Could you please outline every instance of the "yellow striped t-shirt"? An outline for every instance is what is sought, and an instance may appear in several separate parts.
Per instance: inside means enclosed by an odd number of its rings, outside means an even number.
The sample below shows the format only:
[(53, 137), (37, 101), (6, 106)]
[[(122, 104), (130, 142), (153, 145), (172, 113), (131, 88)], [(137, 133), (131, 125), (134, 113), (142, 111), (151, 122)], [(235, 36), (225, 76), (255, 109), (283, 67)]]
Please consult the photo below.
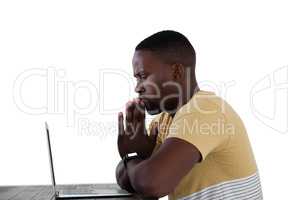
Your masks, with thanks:
[(223, 200), (236, 199), (240, 200), (247, 199), (263, 199), (260, 182), (255, 160), (247, 134), (244, 124), (238, 115), (226, 101), (216, 95), (212, 92), (200, 90), (183, 106), (177, 111), (173, 119), (168, 113), (163, 112), (153, 119), (149, 126), (149, 130), (151, 130), (155, 122), (159, 122), (159, 132), (154, 153), (167, 138), (179, 138), (188, 142), (195, 146), (201, 153), (202, 157), (202, 161), (196, 164), (169, 195), (169, 200), (178, 199), (186, 199), (209, 200), (221, 199)]

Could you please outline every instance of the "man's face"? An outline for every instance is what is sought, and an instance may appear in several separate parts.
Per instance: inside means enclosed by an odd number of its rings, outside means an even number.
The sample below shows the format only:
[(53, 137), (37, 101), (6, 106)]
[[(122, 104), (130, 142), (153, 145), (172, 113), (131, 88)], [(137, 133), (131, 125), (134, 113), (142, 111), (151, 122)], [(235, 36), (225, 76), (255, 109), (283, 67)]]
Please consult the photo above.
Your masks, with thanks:
[(150, 51), (143, 50), (135, 51), (132, 62), (133, 66), (134, 77), (136, 78), (137, 84), (135, 90), (139, 95), (139, 98), (144, 102), (147, 112), (152, 115), (157, 114), (165, 110), (171, 110), (176, 108), (178, 99), (178, 85), (174, 82), (172, 77), (173, 73), (171, 65), (162, 62), (160, 58), (155, 54)]

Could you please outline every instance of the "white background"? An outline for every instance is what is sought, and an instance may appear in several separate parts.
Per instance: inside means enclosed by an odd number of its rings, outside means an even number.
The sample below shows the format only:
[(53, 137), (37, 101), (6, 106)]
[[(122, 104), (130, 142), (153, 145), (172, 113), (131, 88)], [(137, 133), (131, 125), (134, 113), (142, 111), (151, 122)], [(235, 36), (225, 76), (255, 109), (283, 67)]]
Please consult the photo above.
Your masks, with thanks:
[[(295, 127), (296, 118), (299, 111), (298, 94), (295, 90), (300, 54), (299, 7), (295, 1), (179, 1), (106, 1), (18, 1), (0, 1), (0, 90), (1, 94), (0, 115), (0, 185), (51, 184), (44, 126), (44, 120), (49, 122), (57, 183), (88, 183), (115, 182), (114, 171), (119, 159), (116, 146), (116, 126), (117, 112), (122, 111), (127, 100), (134, 97), (134, 80), (132, 76), (131, 60), (135, 45), (146, 37), (158, 31), (166, 29), (176, 30), (186, 35), (195, 47), (197, 54), (197, 79), (203, 89), (212, 90), (225, 99), (237, 110), (246, 125), (259, 168), (265, 199), (291, 199), (298, 195), (299, 169), (299, 130)], [(87, 131), (85, 122), (90, 122), (91, 130)], [(224, 83), (231, 85), (225, 92)]]

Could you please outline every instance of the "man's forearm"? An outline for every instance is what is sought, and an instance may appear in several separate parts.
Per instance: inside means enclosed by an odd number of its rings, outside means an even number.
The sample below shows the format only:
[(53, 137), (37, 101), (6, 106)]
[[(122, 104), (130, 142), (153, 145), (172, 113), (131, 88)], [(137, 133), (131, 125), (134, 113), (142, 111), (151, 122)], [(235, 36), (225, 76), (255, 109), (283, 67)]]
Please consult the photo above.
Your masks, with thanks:
[(135, 193), (141, 195), (145, 197), (151, 197), (152, 200), (156, 200), (158, 196), (157, 196), (156, 192), (153, 192), (153, 190), (147, 186), (149, 182), (149, 176), (151, 176), (151, 173), (144, 177), (144, 172), (140, 173), (141, 171), (145, 171), (142, 169), (145, 168), (145, 161), (147, 160), (138, 159), (134, 159), (127, 162), (127, 167), (124, 166), (124, 162), (121, 160), (117, 167), (116, 172), (116, 176), (117, 182), (123, 190), (124, 189), (128, 191), (128, 192)]
[(151, 174), (147, 166), (147, 160), (137, 159), (132, 159), (134, 160), (130, 160), (127, 164), (127, 173), (130, 180), (130, 182), (134, 190), (138, 193), (144, 196), (151, 197), (156, 200), (158, 196), (156, 192), (156, 189), (152, 187), (152, 184), (150, 180), (151, 178)]
[(119, 186), (123, 189), (127, 190), (129, 192), (133, 192), (131, 193), (135, 192), (130, 182), (130, 180), (126, 169), (122, 160), (121, 160), (118, 165), (116, 169), (116, 179)]
[(143, 194), (139, 191), (136, 191), (136, 188), (139, 189), (138, 185), (140, 184), (135, 181), (137, 181), (136, 176), (138, 173), (137, 169), (138, 170), (139, 170), (138, 165), (142, 163), (145, 160), (139, 159), (134, 159), (127, 162), (127, 167), (125, 167), (124, 162), (121, 160), (117, 167), (116, 172), (116, 176), (117, 182), (120, 186), (122, 188), (127, 190), (128, 191), (140, 193)]
[[(137, 181), (135, 179), (136, 174), (138, 173), (137, 170), (139, 170), (139, 164), (146, 160), (137, 159), (133, 159), (135, 160), (130, 160), (127, 164), (127, 165), (126, 169), (122, 160), (121, 160), (117, 167), (116, 172), (117, 183), (118, 183), (121, 188), (126, 190), (131, 193), (135, 193), (144, 197), (152, 197), (148, 199), (155, 200), (159, 199), (153, 195), (148, 191), (144, 192), (144, 190), (139, 190), (142, 188), (138, 185), (141, 183), (136, 182), (132, 184), (131, 182), (133, 181)], [(147, 179), (147, 177), (144, 178)]]

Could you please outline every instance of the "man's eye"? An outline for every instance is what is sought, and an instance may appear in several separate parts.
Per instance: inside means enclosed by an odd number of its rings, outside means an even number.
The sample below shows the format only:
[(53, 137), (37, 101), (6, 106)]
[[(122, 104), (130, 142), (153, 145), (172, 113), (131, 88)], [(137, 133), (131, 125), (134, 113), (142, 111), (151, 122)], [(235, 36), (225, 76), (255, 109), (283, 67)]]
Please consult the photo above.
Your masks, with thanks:
[(145, 75), (139, 75), (141, 76), (136, 76), (136, 80), (139, 81), (144, 80), (148, 77)]

